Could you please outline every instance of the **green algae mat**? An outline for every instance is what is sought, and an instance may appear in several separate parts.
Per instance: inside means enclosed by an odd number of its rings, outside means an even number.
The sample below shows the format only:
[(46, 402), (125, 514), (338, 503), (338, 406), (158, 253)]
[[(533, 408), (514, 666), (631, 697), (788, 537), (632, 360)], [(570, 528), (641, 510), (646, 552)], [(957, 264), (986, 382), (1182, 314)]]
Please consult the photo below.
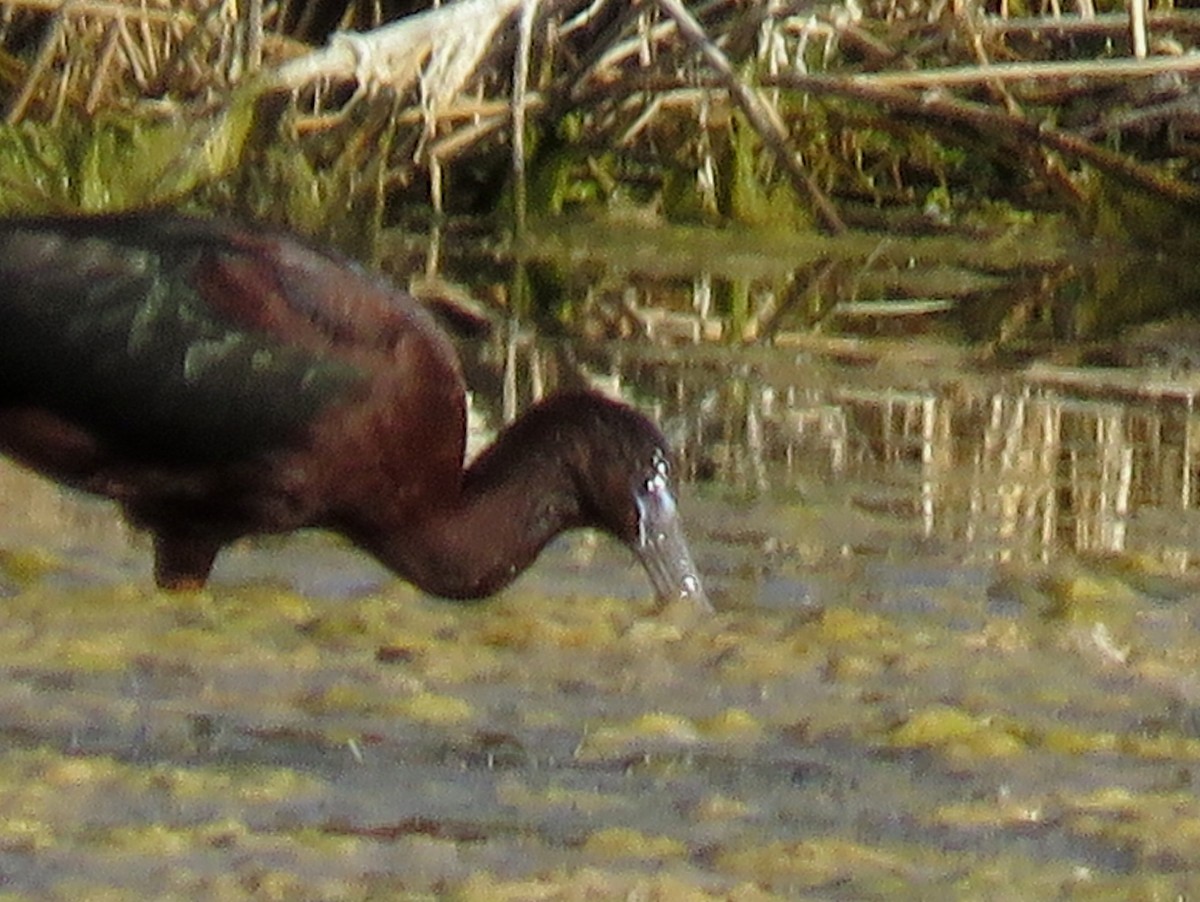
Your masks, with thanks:
[(0, 869), (5, 899), (923, 899), (1166, 899), (1189, 895), (1200, 874), (1200, 808), (1192, 778), (1200, 753), (1192, 706), (1200, 647), (1184, 604), (1148, 601), (1126, 569), (925, 588), (934, 603), (922, 614), (877, 597), (793, 611), (737, 610), (706, 618), (623, 600), (514, 591), (491, 603), (464, 607), (429, 600), (396, 583), (354, 600), (327, 600), (266, 587), (228, 588), (174, 597), (142, 587), (56, 587), (54, 562), (33, 551), (10, 550), (5, 559), (11, 590), (0, 606)]

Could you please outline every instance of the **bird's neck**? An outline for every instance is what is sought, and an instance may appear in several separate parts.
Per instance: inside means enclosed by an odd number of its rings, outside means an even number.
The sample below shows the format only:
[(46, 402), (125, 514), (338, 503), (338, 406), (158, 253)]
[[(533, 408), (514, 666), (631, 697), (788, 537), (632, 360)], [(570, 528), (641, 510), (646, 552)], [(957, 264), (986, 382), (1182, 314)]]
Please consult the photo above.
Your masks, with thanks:
[(448, 598), (468, 599), (485, 597), (505, 587), (530, 565), (549, 541), (568, 528), (593, 525), (582, 510), (573, 473), (569, 443), (554, 429), (541, 429), (527, 417), (505, 430), (464, 474), (460, 494), (436, 506), (420, 523), (380, 531), (373, 541), (365, 542), (382, 562), (430, 594)]

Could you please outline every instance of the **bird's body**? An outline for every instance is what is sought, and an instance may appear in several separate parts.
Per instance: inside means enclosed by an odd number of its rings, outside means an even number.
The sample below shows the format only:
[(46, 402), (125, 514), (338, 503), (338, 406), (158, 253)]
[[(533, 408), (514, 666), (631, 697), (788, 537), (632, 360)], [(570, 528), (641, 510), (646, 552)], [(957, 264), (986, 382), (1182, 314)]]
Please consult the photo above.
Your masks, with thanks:
[[(427, 312), (405, 293), (349, 261), (284, 234), (164, 213), (0, 221), (0, 451), (56, 480), (117, 501), (131, 521), (154, 534), (158, 583), (170, 587), (204, 584), (219, 548), (242, 536), (316, 526), (341, 532), (421, 588), (447, 597), (479, 597), (508, 584), (559, 530), (582, 525), (605, 528), (638, 550), (629, 511), (643, 509), (636, 497), (617, 504), (595, 495), (626, 478), (616, 461), (628, 456), (634, 482), (649, 484), (664, 465), (665, 445), (655, 427), (629, 408), (587, 393), (551, 398), (519, 420), (465, 472), (465, 386), (454, 348)], [(688, 583), (662, 593), (704, 596), (684, 545), (672, 579)]]

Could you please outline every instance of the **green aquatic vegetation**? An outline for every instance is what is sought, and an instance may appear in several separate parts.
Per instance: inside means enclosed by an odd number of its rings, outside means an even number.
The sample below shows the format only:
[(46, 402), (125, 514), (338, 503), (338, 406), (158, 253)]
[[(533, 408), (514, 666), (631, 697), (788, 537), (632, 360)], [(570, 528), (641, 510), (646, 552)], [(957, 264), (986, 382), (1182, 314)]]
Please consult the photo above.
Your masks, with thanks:
[(760, 720), (749, 712), (741, 708), (728, 708), (713, 716), (699, 721), (697, 726), (702, 737), (710, 741), (734, 743), (754, 743), (763, 737), (764, 727)]
[(256, 92), (246, 87), (214, 117), (191, 121), (184, 118), (153, 119), (114, 112), (92, 117), (72, 116), (51, 125), (30, 122), (0, 127), (0, 212), (7, 215), (60, 210), (111, 211), (178, 202), (202, 184), (232, 172), (238, 164), (254, 120)]
[(1025, 751), (1026, 745), (1020, 737), (992, 718), (974, 716), (960, 709), (940, 705), (930, 707), (914, 713), (890, 733), (889, 740), (894, 747), (936, 749), (954, 757), (971, 756), (985, 758), (998, 758), (1015, 756)]
[[(0, 708), (39, 750), (0, 755), (0, 847), (12, 854), (71, 854), (81, 873), (99, 874), (113, 860), (171, 862), (174, 891), (185, 897), (237, 898), (267, 883), (285, 895), (319, 870), (328, 899), (423, 892), (436, 883), (444, 898), (516, 898), (583, 887), (658, 892), (666, 899), (794, 897), (835, 886), (854, 897), (923, 898), (931, 892), (1097, 895), (1153, 884), (1160, 861), (1193, 861), (1185, 846), (1197, 816), (1177, 796), (1134, 791), (1091, 798), (1035, 776), (1051, 756), (1060, 777), (1072, 763), (1184, 766), (1196, 759), (1198, 741), (1169, 721), (1151, 730), (1136, 715), (1138, 701), (1107, 689), (1114, 667), (1124, 680), (1163, 681), (1187, 672), (1200, 650), (1186, 641), (1123, 665), (1091, 650), (1088, 630), (1021, 609), (1009, 620), (983, 617), (955, 587), (928, 591), (939, 615), (859, 596), (800, 613), (741, 608), (693, 621), (626, 600), (513, 590), (488, 604), (466, 608), (425, 599), (398, 585), (349, 602), (257, 585), (172, 596), (131, 585), (72, 592), (35, 583), (0, 606), (0, 644), (10, 672)], [(911, 822), (912, 837), (867, 840), (835, 829), (788, 832), (803, 811), (882, 766), (879, 806)], [(1078, 874), (1070, 855), (1037, 861), (994, 838), (1035, 829), (1069, 830), (1104, 847), (1136, 848), (1143, 874)], [(118, 742), (146, 735), (147, 758), (55, 752), (61, 736), (104, 723)], [(929, 796), (920, 783), (943, 769), (956, 775), (949, 795)], [(1021, 794), (980, 792), (1002, 768), (1021, 783)], [(199, 861), (218, 862), (238, 879), (206, 885)], [(404, 859), (406, 878), (363, 876), (379, 863)], [(109, 819), (79, 824), (76, 811), (91, 800)], [(511, 854), (527, 864), (502, 879), (496, 863)], [(196, 718), (216, 720), (204, 743), (191, 739)], [(431, 812), (471, 809), (466, 826)], [(328, 824), (315, 815), (336, 799), (340, 819)], [(977, 853), (936, 843), (930, 836), (964, 840)], [(1156, 826), (1163, 819), (1177, 827), (1178, 841)], [(866, 806), (863, 822), (884, 816)]]
[(583, 844), (584, 851), (600, 860), (611, 859), (635, 859), (641, 861), (661, 862), (673, 859), (683, 859), (688, 853), (688, 847), (682, 842), (669, 836), (651, 835), (635, 829), (624, 827), (608, 827), (594, 832), (587, 837)]
[(313, 716), (347, 715), (351, 714), (406, 718), (412, 721), (429, 725), (456, 725), (470, 720), (474, 713), (473, 707), (461, 698), (446, 694), (421, 690), (399, 697), (382, 690), (386, 688), (368, 683), (340, 681), (334, 684), (315, 691), (307, 692), (297, 700), (297, 707)]
[(627, 722), (598, 726), (587, 731), (575, 754), (581, 760), (590, 761), (624, 757), (632, 751), (643, 751), (647, 749), (672, 750), (696, 745), (700, 740), (700, 735), (695, 724), (687, 717), (658, 711), (642, 714)]
[(1104, 623), (1111, 627), (1126, 628), (1143, 600), (1125, 581), (1115, 576), (1088, 570), (1063, 568), (1045, 578), (1040, 585), (1050, 604), (1043, 613), (1050, 620), (1079, 624)]
[(471, 720), (475, 713), (473, 706), (468, 702), (460, 698), (440, 693), (424, 692), (397, 702), (395, 706), (397, 713), (419, 723), (431, 725), (455, 725)]
[(26, 588), (35, 583), (46, 575), (62, 568), (64, 561), (42, 548), (32, 547), (0, 549), (0, 573), (4, 578), (13, 582), (20, 588)]
[(596, 154), (564, 144), (557, 144), (552, 149), (548, 147), (538, 155), (530, 173), (528, 197), (529, 213), (539, 216), (551, 216), (558, 215), (573, 207), (590, 205), (601, 206), (615, 187), (615, 180), (608, 171), (613, 161), (612, 154)]
[(725, 197), (720, 210), (730, 219), (741, 224), (760, 228), (767, 227), (786, 232), (807, 232), (813, 230), (813, 220), (807, 208), (799, 202), (789, 181), (777, 174), (771, 156), (763, 152), (761, 139), (740, 113), (734, 113), (730, 121), (727, 170), (724, 174), (725, 190), (719, 193)]
[(883, 848), (832, 837), (814, 837), (813, 839), (793, 842), (778, 841), (762, 844), (748, 842), (727, 847), (718, 853), (718, 863), (722, 870), (762, 882), (769, 886), (815, 889), (827, 885), (840, 885), (844, 891), (852, 886), (856, 892), (876, 896), (907, 889), (920, 868), (930, 864), (904, 850)]

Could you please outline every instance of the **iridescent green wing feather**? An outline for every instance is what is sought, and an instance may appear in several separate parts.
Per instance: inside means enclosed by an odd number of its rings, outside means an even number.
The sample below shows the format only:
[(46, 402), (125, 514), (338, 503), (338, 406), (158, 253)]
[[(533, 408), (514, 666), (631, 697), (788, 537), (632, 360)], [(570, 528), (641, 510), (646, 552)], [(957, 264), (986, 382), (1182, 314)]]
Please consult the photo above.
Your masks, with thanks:
[[(326, 404), (349, 397), (365, 376), (343, 358), (323, 351), (319, 342), (297, 342), (254, 324), (258, 299), (251, 297), (213, 297), (212, 270), (233, 262), (246, 268), (261, 264), (200, 223), (193, 223), (195, 234), (174, 234), (150, 220), (33, 221), (0, 224), (0, 406), (32, 406), (47, 409), (73, 422), (130, 457), (193, 462), (234, 460), (291, 443)], [(165, 226), (191, 222), (167, 218)]]

